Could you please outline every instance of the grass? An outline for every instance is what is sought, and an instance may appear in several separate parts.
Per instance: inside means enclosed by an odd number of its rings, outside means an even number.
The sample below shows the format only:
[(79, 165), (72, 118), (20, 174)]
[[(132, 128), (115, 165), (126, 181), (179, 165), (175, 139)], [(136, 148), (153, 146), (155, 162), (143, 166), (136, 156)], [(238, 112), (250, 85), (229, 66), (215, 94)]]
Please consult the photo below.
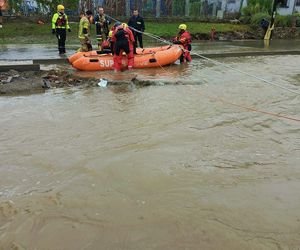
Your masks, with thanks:
[[(17, 22), (15, 21), (13, 22), (4, 23), (3, 27), (0, 31), (0, 44), (47, 44), (56, 43), (56, 37), (51, 34), (51, 27), (50, 23), (42, 25), (37, 24), (32, 22)], [(209, 34), (213, 25), (215, 27), (217, 32), (244, 31), (251, 29), (245, 25), (239, 25), (216, 23), (187, 22), (188, 29), (191, 34), (204, 33)], [(170, 38), (175, 36), (178, 31), (178, 27), (179, 23), (168, 23), (146, 22), (146, 32), (161, 36), (165, 38)], [(78, 23), (72, 23), (70, 24), (72, 32), (67, 34), (67, 43), (72, 44), (79, 44), (77, 33), (78, 33)], [(92, 25), (92, 38), (95, 38), (95, 27), (96, 26)]]
[[(209, 23), (191, 22), (187, 22), (188, 31), (192, 34), (196, 34), (201, 33), (209, 34), (210, 32), (212, 27), (215, 27), (216, 31), (221, 33), (225, 32), (234, 31), (246, 31), (250, 29), (248, 26), (244, 25), (236, 25), (224, 23)], [(146, 24), (146, 31), (150, 33), (168, 38), (175, 36), (178, 31), (178, 27), (180, 23), (156, 23), (152, 22)]]

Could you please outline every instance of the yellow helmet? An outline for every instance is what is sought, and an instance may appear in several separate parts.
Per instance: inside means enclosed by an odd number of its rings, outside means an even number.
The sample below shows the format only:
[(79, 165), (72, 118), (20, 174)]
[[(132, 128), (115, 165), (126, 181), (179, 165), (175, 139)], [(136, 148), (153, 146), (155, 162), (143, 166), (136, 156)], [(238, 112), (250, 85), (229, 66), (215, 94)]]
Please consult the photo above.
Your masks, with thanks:
[(108, 37), (110, 37), (111, 38), (113, 34), (113, 31), (109, 31)]
[(178, 28), (178, 29), (185, 30), (187, 29), (187, 25), (185, 24), (180, 24)]
[(60, 11), (65, 9), (66, 8), (62, 5), (58, 5), (57, 7), (57, 11)]
[(126, 23), (122, 23), (123, 28), (126, 29), (128, 26)]

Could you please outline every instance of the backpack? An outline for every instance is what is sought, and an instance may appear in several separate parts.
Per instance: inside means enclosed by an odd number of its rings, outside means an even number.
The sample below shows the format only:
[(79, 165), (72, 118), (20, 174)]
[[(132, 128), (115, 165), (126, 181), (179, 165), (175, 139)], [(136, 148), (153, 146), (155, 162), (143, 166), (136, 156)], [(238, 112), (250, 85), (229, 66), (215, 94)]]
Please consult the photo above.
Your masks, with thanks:
[(126, 31), (125, 33), (124, 29), (118, 29), (118, 30), (115, 34), (116, 40), (118, 41), (126, 39)]

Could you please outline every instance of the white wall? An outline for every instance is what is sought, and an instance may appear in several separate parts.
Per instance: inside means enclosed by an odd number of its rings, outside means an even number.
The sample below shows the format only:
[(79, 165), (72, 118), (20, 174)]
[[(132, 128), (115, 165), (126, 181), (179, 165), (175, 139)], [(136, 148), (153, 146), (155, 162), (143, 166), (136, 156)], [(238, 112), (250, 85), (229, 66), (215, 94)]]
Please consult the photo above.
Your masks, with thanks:
[(239, 12), (241, 1), (242, 0), (234, 0), (236, 1), (231, 0), (227, 0), (227, 4), (225, 8), (226, 12), (228, 13), (232, 13)]
[(294, 6), (295, 0), (288, 0), (287, 3), (288, 8), (278, 8), (278, 13), (281, 15), (287, 15), (292, 14)]

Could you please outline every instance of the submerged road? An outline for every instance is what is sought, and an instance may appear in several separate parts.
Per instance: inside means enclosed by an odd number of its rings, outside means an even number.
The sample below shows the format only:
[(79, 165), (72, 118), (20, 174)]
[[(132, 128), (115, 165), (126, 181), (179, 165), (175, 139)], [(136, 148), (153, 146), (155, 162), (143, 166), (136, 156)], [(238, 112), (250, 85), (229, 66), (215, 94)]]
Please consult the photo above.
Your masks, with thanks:
[[(138, 88), (134, 86), (112, 86), (108, 87), (52, 89), (43, 94), (0, 98), (0, 172), (0, 249), (61, 249), (65, 250), (82, 249), (157, 249), (161, 250), (204, 249), (263, 249), (298, 249), (300, 245), (300, 128), (299, 121), (286, 119), (280, 116), (299, 118), (300, 110), (299, 96), (204, 60), (194, 60), (191, 64), (175, 65), (163, 68), (137, 70), (116, 74), (109, 72), (76, 72), (79, 76), (124, 79), (135, 75), (156, 82), (157, 86)], [(285, 87), (300, 91), (299, 55), (279, 55), (262, 57), (219, 58), (219, 62), (278, 83)], [(256, 112), (249, 107), (265, 112)]]

